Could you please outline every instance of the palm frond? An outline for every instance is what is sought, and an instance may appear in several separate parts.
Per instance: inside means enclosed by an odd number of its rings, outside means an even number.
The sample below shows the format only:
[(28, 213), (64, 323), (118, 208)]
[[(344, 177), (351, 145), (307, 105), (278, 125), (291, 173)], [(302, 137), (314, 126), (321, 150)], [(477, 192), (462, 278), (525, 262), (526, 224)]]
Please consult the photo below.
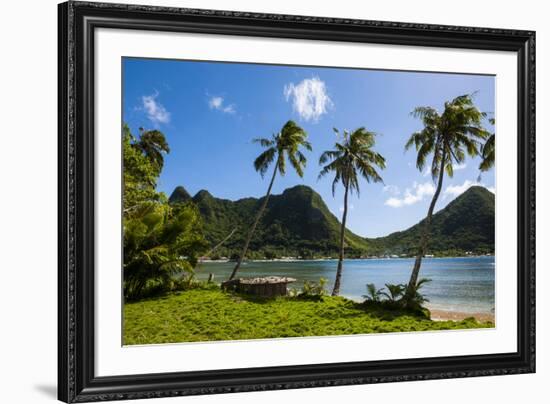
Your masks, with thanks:
[(254, 162), (254, 166), (255, 170), (259, 172), (263, 178), (266, 173), (269, 166), (274, 160), (278, 150), (274, 147), (270, 147), (259, 155)]
[(274, 139), (262, 138), (255, 138), (251, 141), (254, 143), (258, 143), (263, 147), (270, 147), (274, 145), (276, 143)]

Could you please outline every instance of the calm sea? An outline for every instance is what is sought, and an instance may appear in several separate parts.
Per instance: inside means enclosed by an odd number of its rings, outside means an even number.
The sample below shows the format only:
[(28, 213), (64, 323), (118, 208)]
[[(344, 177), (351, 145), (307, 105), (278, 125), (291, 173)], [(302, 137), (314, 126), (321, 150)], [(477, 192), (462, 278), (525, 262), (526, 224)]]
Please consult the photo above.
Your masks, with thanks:
[[(423, 259), (420, 277), (431, 278), (432, 282), (424, 285), (423, 291), (430, 301), (426, 305), (432, 309), (452, 311), (490, 313), (494, 311), (495, 303), (495, 269), (493, 256), (480, 257), (450, 258), (427, 258)], [(345, 260), (341, 295), (357, 301), (363, 301), (362, 295), (366, 294), (366, 284), (373, 283), (379, 288), (383, 288), (385, 283), (407, 283), (414, 261), (411, 257), (401, 259), (381, 259)], [(297, 282), (288, 286), (300, 288), (305, 280), (318, 282), (321, 277), (328, 279), (326, 289), (331, 291), (337, 264), (337, 260), (328, 260), (316, 261), (307, 261), (247, 262), (242, 264), (238, 277), (249, 277), (273, 275), (295, 277)], [(205, 262), (200, 264), (196, 271), (197, 279), (207, 279), (211, 272), (214, 276), (214, 281), (219, 282), (227, 279), (234, 265), (232, 262)]]

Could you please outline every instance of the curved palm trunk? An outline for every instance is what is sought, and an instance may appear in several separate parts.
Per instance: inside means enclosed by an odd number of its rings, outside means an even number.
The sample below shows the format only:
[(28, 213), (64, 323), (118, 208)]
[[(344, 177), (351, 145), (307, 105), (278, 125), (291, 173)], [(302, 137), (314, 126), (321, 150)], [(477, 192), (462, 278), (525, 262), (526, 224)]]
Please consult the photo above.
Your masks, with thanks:
[(343, 269), (344, 249), (345, 233), (347, 215), (348, 203), (348, 193), (349, 187), (347, 184), (345, 188), (344, 201), (344, 207), (340, 235), (340, 246), (339, 257), (335, 281), (332, 293), (332, 296), (336, 296), (339, 295), (340, 291), (341, 278)]
[(431, 201), (424, 226), (418, 251), (405, 296), (406, 301), (410, 300), (414, 294), (415, 287), (417, 283), (421, 265), (422, 259), (425, 254), (430, 236), (431, 221), (436, 202), (441, 192), (444, 174), (445, 160), (445, 153), (443, 153), (438, 180), (437, 187)]
[(237, 263), (232, 272), (229, 278), (230, 281), (235, 277), (242, 263), (242, 261), (245, 257), (249, 247), (250, 242), (256, 228), (265, 209), (267, 205), (268, 201), (276, 175), (278, 167), (276, 163), (271, 180), (266, 194), (263, 202), (259, 210), (256, 215), (255, 219), (245, 241), (245, 244), (242, 253), (239, 257)]

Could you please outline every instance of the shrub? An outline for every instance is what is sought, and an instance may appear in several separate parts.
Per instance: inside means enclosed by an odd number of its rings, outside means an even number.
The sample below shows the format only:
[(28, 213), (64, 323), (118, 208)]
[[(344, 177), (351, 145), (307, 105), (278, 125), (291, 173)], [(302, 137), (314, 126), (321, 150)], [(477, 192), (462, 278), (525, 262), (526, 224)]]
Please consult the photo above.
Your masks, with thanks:
[(325, 287), (327, 280), (321, 277), (318, 283), (314, 282), (305, 281), (302, 287), (299, 291), (295, 288), (292, 288), (289, 293), (290, 297), (311, 298), (319, 299), (327, 294)]
[(388, 301), (394, 303), (398, 302), (403, 295), (406, 289), (406, 285), (402, 284), (392, 284), (386, 283), (385, 285), (388, 292), (382, 292), (382, 295), (386, 297)]
[(405, 304), (408, 308), (415, 309), (422, 309), (422, 304), (429, 301), (424, 294), (420, 293), (420, 290), (425, 283), (431, 282), (431, 279), (423, 278), (418, 280), (415, 286), (410, 290), (406, 291), (405, 296), (404, 294), (403, 300)]
[(367, 290), (367, 294), (362, 296), (368, 301), (373, 302), (380, 302), (380, 298), (383, 294), (383, 289), (377, 289), (375, 285), (376, 284), (370, 283), (366, 285)]

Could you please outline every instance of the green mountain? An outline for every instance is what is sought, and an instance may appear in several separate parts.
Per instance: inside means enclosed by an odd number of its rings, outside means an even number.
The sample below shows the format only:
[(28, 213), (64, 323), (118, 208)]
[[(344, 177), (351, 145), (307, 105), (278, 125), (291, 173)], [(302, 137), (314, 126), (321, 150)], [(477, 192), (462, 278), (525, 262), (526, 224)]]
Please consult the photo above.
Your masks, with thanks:
[[(309, 187), (300, 185), (287, 189), (281, 195), (272, 195), (250, 245), (249, 258), (270, 258), (286, 256), (309, 258), (313, 257), (336, 256), (338, 252), (340, 222), (329, 210), (319, 194)], [(437, 255), (460, 255), (469, 251), (480, 253), (494, 252), (494, 194), (481, 187), (472, 187), (433, 216), (429, 253)], [(235, 201), (217, 198), (204, 189), (192, 197), (183, 187), (177, 187), (169, 198), (171, 203), (196, 203), (203, 219), (206, 238), (213, 247), (231, 235), (212, 255), (231, 257), (240, 253), (247, 232), (264, 198), (246, 198)], [(371, 255), (400, 254), (414, 255), (420, 235), (421, 222), (407, 230), (379, 238), (363, 238), (349, 231), (345, 233), (346, 255), (352, 257)]]
[[(337, 218), (331, 213), (319, 194), (308, 186), (296, 186), (285, 190), (281, 195), (271, 195), (268, 204), (250, 244), (250, 256), (254, 258), (290, 256), (298, 257), (333, 256), (337, 254), (339, 239), (340, 224)], [(246, 198), (234, 201), (214, 197), (207, 190), (201, 190), (192, 199), (199, 209), (204, 221), (206, 237), (212, 246), (222, 241), (236, 229), (233, 235), (216, 251), (216, 255), (229, 257), (240, 253), (247, 232), (264, 198)], [(349, 254), (360, 255), (367, 250), (367, 241), (350, 231), (346, 231), (345, 239)], [(181, 196), (183, 187), (177, 187), (169, 198), (172, 203), (184, 202), (188, 199)]]
[(188, 201), (192, 199), (191, 196), (183, 186), (177, 186), (172, 193), (169, 198), (169, 202), (173, 204), (176, 203), (183, 203)]
[[(428, 254), (441, 255), (461, 255), (469, 251), (476, 253), (494, 253), (495, 225), (495, 203), (494, 194), (485, 188), (475, 185), (460, 195), (432, 217), (431, 234), (429, 243)], [(404, 231), (396, 232), (381, 238), (366, 239), (371, 249), (379, 254), (401, 254), (414, 255), (417, 250), (423, 224), (424, 220)]]

